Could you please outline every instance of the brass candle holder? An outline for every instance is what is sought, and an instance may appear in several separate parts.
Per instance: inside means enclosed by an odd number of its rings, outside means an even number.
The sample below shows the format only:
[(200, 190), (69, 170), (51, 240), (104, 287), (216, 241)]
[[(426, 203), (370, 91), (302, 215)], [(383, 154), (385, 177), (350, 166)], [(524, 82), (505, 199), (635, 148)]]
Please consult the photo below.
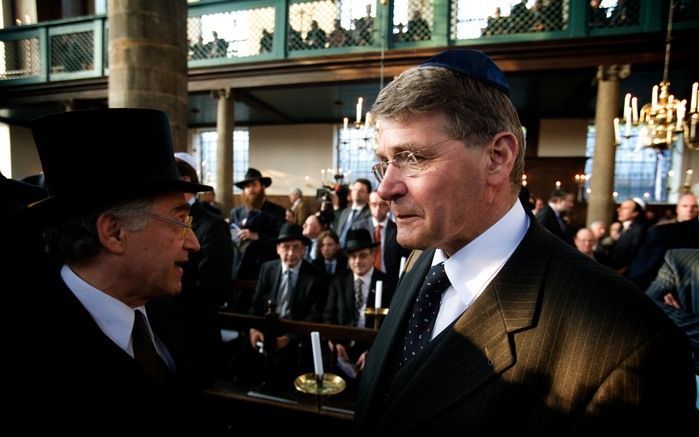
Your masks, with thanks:
[(368, 316), (374, 316), (374, 329), (377, 330), (379, 329), (383, 319), (387, 316), (389, 309), (385, 308), (367, 307), (364, 312)]

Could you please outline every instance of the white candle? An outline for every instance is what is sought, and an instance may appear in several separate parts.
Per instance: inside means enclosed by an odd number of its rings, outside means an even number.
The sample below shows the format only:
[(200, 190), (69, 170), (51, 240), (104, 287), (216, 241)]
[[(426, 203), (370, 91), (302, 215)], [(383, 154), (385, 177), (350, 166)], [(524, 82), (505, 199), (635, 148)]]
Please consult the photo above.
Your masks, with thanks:
[(320, 341), (320, 336), (318, 331), (312, 331), (311, 334), (312, 347), (314, 367), (315, 373), (318, 377), (322, 378), (323, 374), (324, 374)]
[(345, 132), (345, 134), (348, 128), (348, 117), (344, 117), (343, 120), (343, 128)]
[(653, 111), (657, 109), (658, 103), (658, 87), (656, 84), (652, 89), (652, 98), (651, 103), (652, 109)]
[(382, 290), (383, 284), (380, 280), (376, 282), (375, 295), (375, 302), (374, 307), (377, 308), (382, 308)]
[(692, 92), (690, 109), (690, 113), (693, 113), (697, 111), (697, 100), (699, 96), (699, 82), (695, 82), (692, 86)]
[(627, 120), (631, 118), (631, 97), (632, 97), (630, 93), (626, 93), (624, 103), (623, 109), (624, 107), (624, 119)]
[(692, 177), (693, 175), (693, 170), (691, 169), (687, 169), (686, 172), (684, 185), (687, 186), (691, 186)]
[(683, 122), (685, 115), (685, 110), (686, 100), (681, 100), (677, 107), (677, 120), (675, 130), (677, 131), (681, 131), (683, 126)]
[(621, 142), (620, 127), (620, 122), (619, 118), (614, 118), (614, 138), (615, 144), (620, 144)]
[(363, 98), (361, 97), (359, 97), (357, 102), (356, 109), (356, 123), (359, 124), (361, 123), (362, 106), (363, 102)]
[(633, 97), (631, 101), (632, 105), (632, 112), (631, 110), (632, 116), (632, 121), (634, 125), (638, 125), (638, 101), (637, 97)]

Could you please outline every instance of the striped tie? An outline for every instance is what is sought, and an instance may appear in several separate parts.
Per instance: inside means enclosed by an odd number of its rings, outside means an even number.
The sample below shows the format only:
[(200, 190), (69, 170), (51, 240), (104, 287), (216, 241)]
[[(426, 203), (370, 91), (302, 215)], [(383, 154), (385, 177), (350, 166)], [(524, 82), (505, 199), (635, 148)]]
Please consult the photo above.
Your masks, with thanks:
[(135, 359), (138, 363), (161, 383), (168, 383), (172, 378), (172, 373), (158, 353), (153, 342), (147, 325), (148, 323), (142, 312), (138, 310), (134, 310), (134, 324), (132, 334), (132, 345)]

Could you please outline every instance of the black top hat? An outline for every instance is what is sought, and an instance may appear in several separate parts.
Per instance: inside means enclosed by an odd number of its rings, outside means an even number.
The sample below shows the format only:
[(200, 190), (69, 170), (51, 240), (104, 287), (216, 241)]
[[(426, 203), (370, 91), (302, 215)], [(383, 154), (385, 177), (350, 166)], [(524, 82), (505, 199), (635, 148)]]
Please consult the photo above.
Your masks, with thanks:
[(178, 174), (172, 148), (170, 129), (166, 114), (159, 110), (119, 108), (68, 112), (49, 115), (35, 120), (32, 129), (44, 172), (49, 198), (29, 206), (35, 210), (50, 209), (54, 211), (89, 207), (95, 209), (114, 201), (172, 191), (190, 192), (209, 191), (212, 187), (181, 180)]
[(268, 187), (271, 185), (272, 181), (270, 177), (263, 177), (259, 170), (253, 168), (249, 168), (246, 173), (243, 180), (234, 183), (235, 186), (241, 189), (244, 189), (246, 184), (250, 182), (255, 180), (259, 180), (264, 187)]
[(362, 229), (353, 229), (347, 232), (346, 243), (344, 249), (345, 253), (350, 253), (367, 248), (377, 247), (380, 244), (374, 242), (369, 231), (365, 229), (361, 228)]
[(305, 245), (309, 245), (311, 242), (307, 237), (303, 235), (302, 230), (302, 226), (295, 224), (284, 223), (281, 228), (278, 237), (274, 242), (279, 243), (286, 241), (294, 240), (298, 240), (302, 241)]
[(29, 204), (40, 200), (46, 197), (46, 191), (37, 186), (7, 178), (0, 172), (0, 221), (3, 221), (21, 210)]

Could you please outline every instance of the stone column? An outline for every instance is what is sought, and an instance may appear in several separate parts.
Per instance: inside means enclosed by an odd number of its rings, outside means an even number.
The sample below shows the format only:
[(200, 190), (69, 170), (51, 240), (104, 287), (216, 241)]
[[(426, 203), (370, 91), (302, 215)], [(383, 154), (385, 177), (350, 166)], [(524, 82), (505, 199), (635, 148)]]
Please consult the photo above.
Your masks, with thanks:
[(222, 204), (224, 216), (228, 217), (230, 210), (233, 206), (233, 141), (234, 119), (234, 101), (232, 97), (232, 91), (229, 89), (221, 89), (212, 92), (212, 96), (218, 99), (217, 106), (217, 127), (216, 180), (215, 189), (217, 197)]
[(186, 151), (187, 143), (186, 139), (188, 118), (187, 85), (187, 4), (186, 0), (108, 0), (109, 43), (109, 107), (149, 108), (162, 110), (168, 114), (173, 138), (173, 147), (175, 151)]
[(616, 147), (615, 143), (613, 121), (619, 111), (619, 80), (628, 77), (630, 69), (629, 65), (612, 65), (598, 67), (597, 81), (598, 89), (596, 102), (595, 121), (596, 132), (595, 137), (595, 152), (593, 158), (591, 185), (591, 192), (589, 196), (586, 223), (589, 224), (597, 220), (602, 220), (608, 225), (612, 222), (614, 215), (614, 202), (613, 195)]

